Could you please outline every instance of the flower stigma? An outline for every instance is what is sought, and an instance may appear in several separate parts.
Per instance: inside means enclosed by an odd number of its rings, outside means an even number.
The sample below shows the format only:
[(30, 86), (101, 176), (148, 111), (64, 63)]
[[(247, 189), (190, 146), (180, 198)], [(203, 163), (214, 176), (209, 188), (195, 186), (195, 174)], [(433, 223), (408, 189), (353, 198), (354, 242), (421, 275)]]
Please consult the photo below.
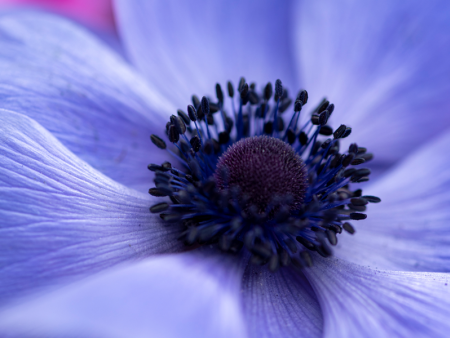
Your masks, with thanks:
[[(181, 110), (166, 124), (165, 134), (173, 148), (169, 148), (164, 140), (155, 134), (150, 137), (154, 145), (166, 151), (180, 163), (181, 169), (174, 168), (170, 162), (149, 165), (148, 169), (155, 172), (154, 187), (148, 191), (152, 195), (168, 199), (149, 208), (152, 213), (158, 213), (165, 222), (183, 224), (179, 239), (188, 245), (216, 244), (221, 250), (236, 253), (246, 248), (251, 254), (251, 262), (260, 265), (267, 264), (271, 271), (293, 264), (299, 267), (312, 266), (310, 252), (314, 251), (324, 257), (332, 256), (331, 246), (337, 245), (337, 235), (344, 230), (352, 235), (355, 231), (349, 220), (361, 220), (367, 217), (364, 212), (368, 203), (377, 203), (382, 200), (374, 196), (362, 196), (362, 189), (350, 190), (350, 184), (369, 181), (370, 169), (358, 167), (374, 157), (354, 142), (344, 151), (340, 151), (340, 140), (349, 136), (353, 129), (343, 124), (334, 130), (326, 123), (334, 110), (334, 105), (325, 99), (312, 111), (306, 123), (300, 125), (300, 114), (308, 99), (308, 92), (302, 89), (293, 102), (279, 79), (275, 83), (275, 90), (270, 82), (259, 93), (253, 83), (249, 85), (241, 77), (236, 93), (231, 82), (227, 83), (228, 96), (231, 102), (231, 114), (225, 109), (224, 94), (220, 85), (216, 85), (216, 103), (211, 98), (192, 96), (192, 104), (187, 106), (187, 113)], [(293, 104), (293, 113), (287, 118), (282, 117)]]

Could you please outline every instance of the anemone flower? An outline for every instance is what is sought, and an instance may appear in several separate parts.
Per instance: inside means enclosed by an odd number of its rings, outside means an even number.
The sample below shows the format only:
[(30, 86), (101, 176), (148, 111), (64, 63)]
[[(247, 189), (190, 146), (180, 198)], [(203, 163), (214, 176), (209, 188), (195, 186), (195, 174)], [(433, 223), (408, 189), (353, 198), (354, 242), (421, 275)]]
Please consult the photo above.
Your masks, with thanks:
[[(450, 61), (446, 54), (450, 41), (450, 10), (448, 1), (419, 2), (373, 1), (270, 2), (212, 1), (181, 2), (124, 0), (115, 4), (119, 28), (131, 65), (82, 28), (53, 16), (36, 13), (16, 13), (0, 16), (0, 128), (0, 233), (0, 331), (3, 336), (94, 337), (446, 337), (450, 329), (450, 291), (448, 269), (450, 178), (447, 150), (450, 139), (448, 108)], [(300, 174), (292, 178), (302, 194), (256, 203), (269, 211), (244, 240), (237, 235), (229, 240), (189, 241), (188, 227), (204, 225), (205, 220), (158, 215), (163, 210), (211, 196), (202, 203), (208, 212), (224, 209), (218, 196), (227, 189), (240, 147), (254, 151), (260, 148), (245, 143), (256, 133), (277, 136), (276, 150), (286, 153), (297, 147), (288, 162), (297, 161), (305, 135), (300, 136), (301, 123), (309, 123), (308, 146), (295, 166)], [(378, 168), (379, 178), (364, 188), (365, 194), (335, 185), (342, 179), (366, 180), (361, 177), (334, 173), (325, 190), (318, 179), (333, 166), (371, 159), (361, 144), (375, 154), (373, 168)], [(297, 259), (286, 237), (281, 241), (267, 240), (276, 246), (275, 254), (265, 255), (267, 247), (259, 247), (270, 222), (283, 222), (302, 213), (298, 230), (318, 228), (293, 244), (304, 254)], [(290, 121), (277, 119), (288, 97), (285, 87), (293, 91), (303, 88), (289, 108), (298, 122), (293, 129), (295, 139), (288, 135)], [(224, 201), (238, 201), (233, 214), (240, 207), (255, 220), (264, 210), (255, 211), (239, 188)], [(366, 209), (365, 202), (376, 201), (379, 195), (383, 203), (370, 204), (368, 219), (347, 227), (342, 222)], [(222, 152), (223, 169), (208, 173), (215, 185), (203, 177), (208, 165), (220, 167), (221, 159), (207, 160), (214, 151)], [(236, 117), (225, 91), (214, 85), (234, 82)], [(270, 168), (258, 157), (249, 179)], [(245, 108), (270, 97), (270, 110)], [(228, 249), (251, 238), (237, 254), (223, 253), (218, 247)], [(325, 200), (321, 194), (308, 195), (310, 189), (342, 193)], [(274, 178), (266, 173), (261, 187), (281, 188), (266, 183)], [(155, 181), (154, 193), (172, 197), (156, 197), (146, 193)], [(325, 142), (312, 151), (319, 133)], [(241, 223), (230, 221), (227, 230), (236, 230)], [(265, 111), (273, 125), (260, 122)], [(321, 154), (318, 163), (307, 155)], [(332, 258), (328, 246), (336, 244)], [(325, 94), (334, 104), (321, 101)], [(260, 123), (248, 124), (253, 115)], [(188, 132), (192, 140), (181, 142)], [(326, 204), (333, 213), (320, 209)], [(200, 97), (190, 103), (192, 93)], [(343, 206), (329, 205), (346, 200)]]

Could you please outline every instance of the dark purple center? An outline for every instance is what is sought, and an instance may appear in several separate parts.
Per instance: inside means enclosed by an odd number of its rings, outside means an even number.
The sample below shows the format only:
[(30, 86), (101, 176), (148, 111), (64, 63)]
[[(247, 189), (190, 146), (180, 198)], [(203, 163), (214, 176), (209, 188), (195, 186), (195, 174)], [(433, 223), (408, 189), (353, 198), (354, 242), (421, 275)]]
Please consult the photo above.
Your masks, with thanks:
[(240, 197), (245, 199), (245, 208), (255, 205), (259, 213), (267, 212), (275, 206), (282, 204), (288, 205), (290, 212), (298, 209), (304, 198), (307, 186), (307, 176), (305, 166), (301, 158), (290, 145), (277, 138), (266, 136), (256, 136), (243, 139), (231, 146), (218, 160), (215, 176), (217, 186), (221, 189), (235, 186), (239, 187)]

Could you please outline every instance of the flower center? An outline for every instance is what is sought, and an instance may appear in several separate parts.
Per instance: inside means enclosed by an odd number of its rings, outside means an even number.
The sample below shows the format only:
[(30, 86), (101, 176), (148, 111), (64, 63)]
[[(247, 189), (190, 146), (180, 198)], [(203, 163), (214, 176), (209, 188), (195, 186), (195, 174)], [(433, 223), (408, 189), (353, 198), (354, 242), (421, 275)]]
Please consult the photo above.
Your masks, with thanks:
[(237, 187), (239, 191), (239, 198), (245, 206), (247, 211), (252, 207), (260, 214), (266, 213), (282, 204), (286, 204), (291, 211), (298, 210), (304, 199), (307, 185), (307, 176), (304, 163), (301, 158), (290, 145), (276, 138), (267, 136), (255, 136), (240, 140), (234, 144), (219, 158), (214, 176), (218, 187), (221, 190), (231, 187)]
[(255, 84), (249, 84), (241, 77), (236, 96), (233, 85), (228, 81), (227, 88), (231, 105), (225, 105), (225, 97), (220, 84), (216, 85), (217, 102), (205, 97), (201, 99), (194, 95), (186, 113), (179, 109), (178, 116), (172, 115), (164, 133), (173, 147), (168, 147), (163, 139), (151, 134), (151, 141), (159, 148), (165, 151), (181, 165), (180, 169), (173, 168), (169, 161), (161, 165), (151, 164), (147, 167), (155, 173), (155, 187), (150, 189), (149, 194), (166, 199), (150, 208), (151, 213), (159, 213), (162, 219), (183, 226), (179, 237), (186, 245), (201, 244), (217, 245), (223, 251), (237, 252), (244, 248), (252, 254), (251, 263), (266, 264), (272, 272), (282, 265), (310, 266), (312, 262), (309, 252), (314, 251), (324, 257), (332, 255), (331, 246), (337, 245), (337, 235), (344, 230), (352, 234), (356, 231), (348, 221), (366, 219), (366, 204), (380, 202), (379, 197), (363, 196), (361, 189), (352, 190), (351, 185), (369, 180), (370, 169), (357, 167), (373, 158), (372, 154), (353, 142), (348, 149), (340, 149), (340, 139), (348, 137), (353, 129), (343, 124), (334, 130), (327, 124), (335, 106), (324, 98), (301, 124), (300, 114), (308, 99), (307, 91), (301, 90), (295, 99), (291, 116), (285, 116), (293, 101), (279, 79), (275, 82), (274, 91), (271, 82), (259, 91)]

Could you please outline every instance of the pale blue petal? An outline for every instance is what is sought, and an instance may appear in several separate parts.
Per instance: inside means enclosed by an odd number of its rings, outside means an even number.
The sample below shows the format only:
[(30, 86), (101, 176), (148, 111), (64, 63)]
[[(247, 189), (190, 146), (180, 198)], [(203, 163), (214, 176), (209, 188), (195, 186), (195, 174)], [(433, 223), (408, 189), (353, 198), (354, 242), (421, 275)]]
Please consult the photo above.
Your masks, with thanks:
[(341, 1), (327, 0), (323, 1), (299, 1), (294, 12), (296, 27), (295, 38), (296, 56), (301, 68), (303, 84), (310, 94), (310, 102), (315, 103), (325, 95), (337, 105), (331, 121), (335, 127), (342, 123), (353, 126), (351, 142), (357, 142), (375, 152), (375, 162), (395, 163), (413, 150), (450, 125), (450, 101), (447, 96), (450, 91), (450, 60), (447, 56), (450, 52), (450, 2), (443, 0), (423, 1), (419, 0), (407, 1), (376, 0), (362, 1), (349, 0)]
[(235, 260), (211, 253), (207, 256), (190, 253), (185, 253), (177, 255), (165, 256), (148, 259), (139, 263), (111, 270), (73, 285), (20, 305), (12, 307), (0, 313), (0, 333), (20, 336), (30, 332), (45, 337), (51, 336), (62, 337), (106, 337), (111, 338), (134, 337), (162, 337), (166, 338), (193, 337), (234, 337), (239, 338), (246, 337), (246, 331), (240, 308), (240, 283), (242, 276)]
[(163, 226), (159, 216), (150, 214), (148, 207), (155, 203), (156, 199), (118, 184), (89, 166), (86, 162), (80, 160), (46, 130), (33, 120), (23, 115), (0, 110), (0, 298), (2, 307), (11, 300), (29, 293), (74, 280), (122, 262), (145, 257), (151, 254), (177, 250), (181, 244), (176, 240), (177, 226)]
[(381, 204), (368, 204), (368, 216), (366, 220), (353, 223), (357, 232), (352, 236), (345, 234), (341, 237), (335, 254), (339, 257), (363, 265), (384, 269), (450, 272), (450, 208), (450, 159), (448, 152), (450, 141), (450, 130), (409, 157), (396, 168), (380, 180), (369, 186), (364, 192), (370, 195), (379, 196), (382, 200)]
[(189, 104), (191, 95), (196, 94), (201, 96), (208, 94), (215, 98), (215, 82), (221, 83), (224, 89), (228, 80), (234, 81), (235, 87), (240, 77), (244, 76), (249, 82), (256, 81), (260, 86), (264, 86), (268, 80), (274, 82), (278, 77), (293, 91), (297, 91), (294, 66), (291, 49), (291, 30), (293, 22), (290, 15), (291, 1), (266, 1), (256, 0), (250, 1), (226, 0), (174, 1), (120, 0), (115, 3), (120, 33), (131, 60), (160, 91), (163, 95), (182, 108)]
[(304, 270), (306, 275), (315, 291), (319, 300), (324, 316), (324, 337), (328, 338), (337, 337), (342, 338), (365, 337), (372, 338), (387, 337), (391, 338), (410, 337), (419, 337), (428, 338), (447, 337), (450, 330), (450, 275), (443, 273), (424, 273), (375, 270), (332, 258), (324, 259), (318, 256), (314, 260), (314, 267)]
[(244, 277), (242, 288), (245, 320), (248, 328), (249, 337), (261, 338), (290, 337), (322, 337), (322, 331), (323, 321), (320, 306), (313, 290), (303, 274), (288, 268), (283, 268), (274, 273), (270, 272), (266, 266), (261, 267), (250, 264), (247, 268)]
[(148, 188), (151, 176), (146, 168), (148, 163), (162, 161), (164, 154), (151, 144), (149, 137), (151, 133), (163, 133), (165, 124), (170, 112), (176, 112), (174, 106), (168, 103), (150, 86), (145, 83), (123, 60), (96, 38), (83, 29), (65, 20), (46, 14), (32, 12), (4, 15), (0, 17), (0, 107), (10, 109), (33, 118), (53, 134), (70, 150), (96, 169), (117, 181), (145, 192)]

